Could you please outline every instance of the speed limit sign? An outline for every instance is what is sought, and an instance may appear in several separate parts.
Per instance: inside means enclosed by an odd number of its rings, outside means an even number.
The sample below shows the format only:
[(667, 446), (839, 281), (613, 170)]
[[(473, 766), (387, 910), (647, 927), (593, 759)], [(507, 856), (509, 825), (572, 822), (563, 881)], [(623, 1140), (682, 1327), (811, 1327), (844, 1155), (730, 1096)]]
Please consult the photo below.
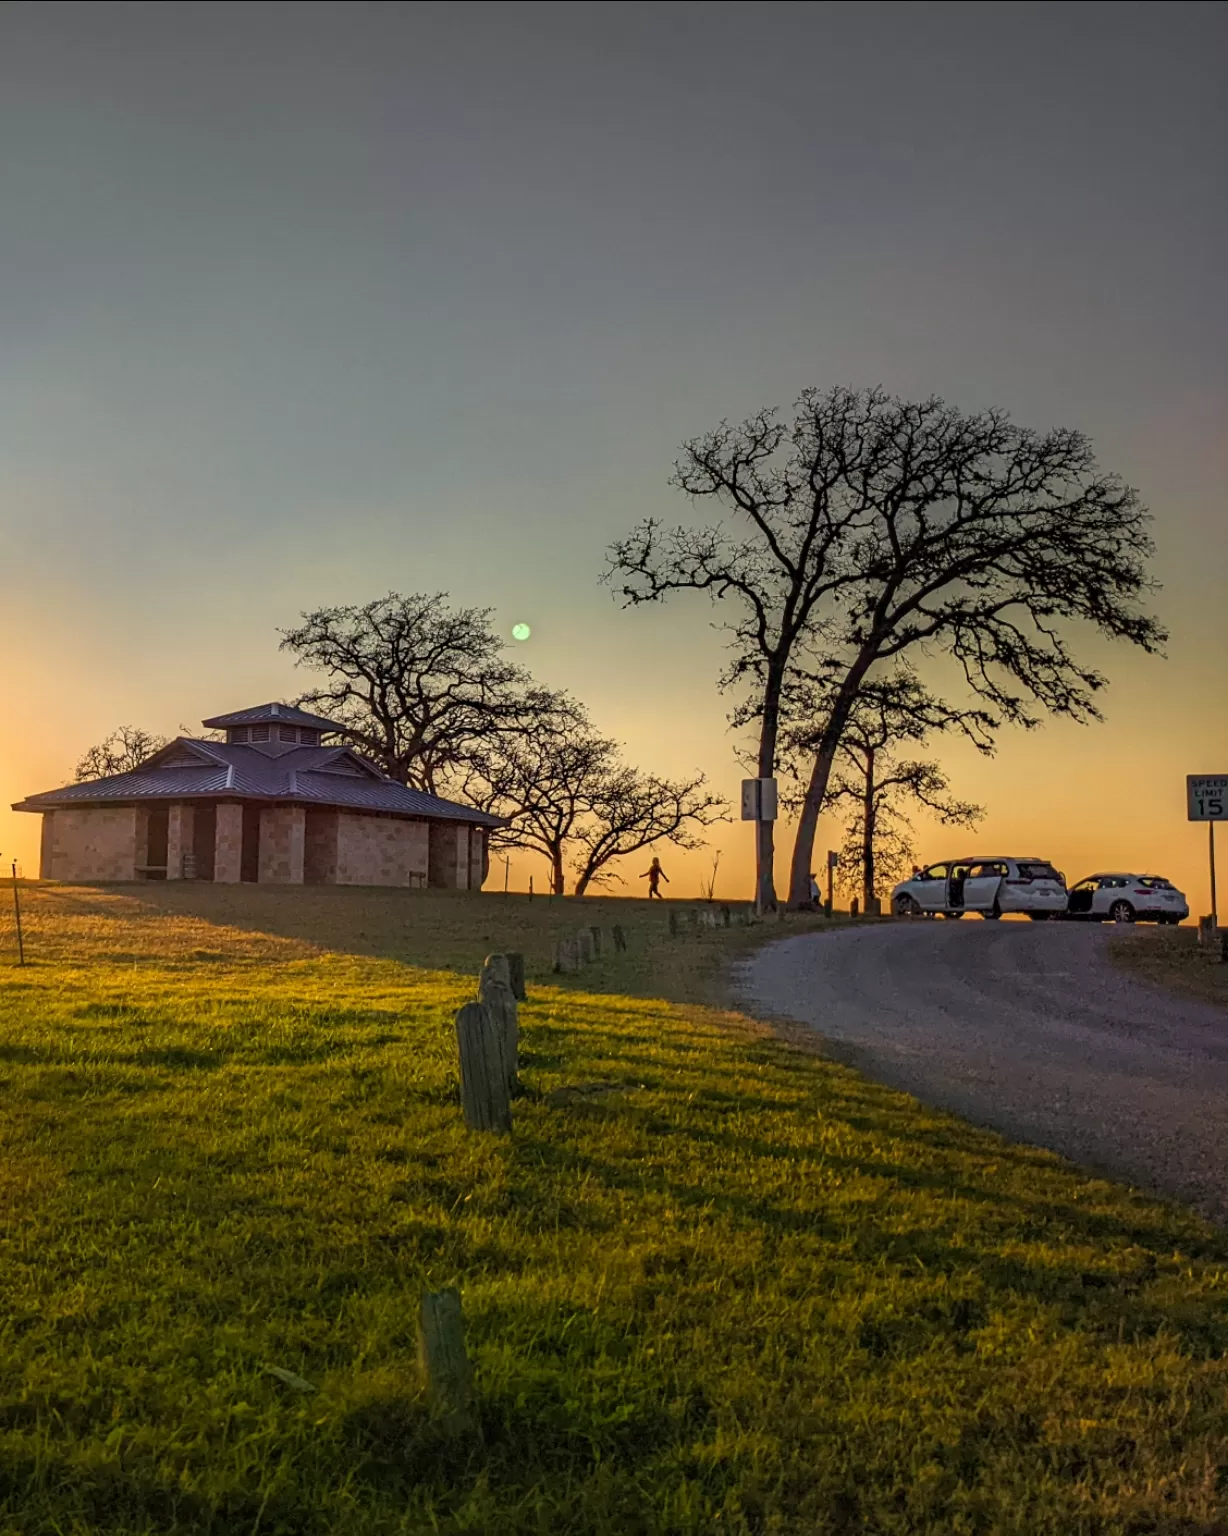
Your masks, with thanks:
[(1191, 821), (1212, 821), (1228, 819), (1228, 775), (1187, 775), (1187, 819)]

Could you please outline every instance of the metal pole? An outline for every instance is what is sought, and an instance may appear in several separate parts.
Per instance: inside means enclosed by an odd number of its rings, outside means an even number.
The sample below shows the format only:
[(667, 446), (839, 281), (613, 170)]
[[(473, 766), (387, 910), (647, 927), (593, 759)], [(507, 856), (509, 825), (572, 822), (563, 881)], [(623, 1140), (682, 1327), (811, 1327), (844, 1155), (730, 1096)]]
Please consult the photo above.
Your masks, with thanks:
[(505, 880), (504, 893), (508, 894), (508, 886), (510, 870), (510, 856), (505, 856)]
[(1218, 927), (1215, 853), (1214, 820), (1208, 820), (1209, 836), (1211, 912), (1214, 926)]
[(17, 864), (14, 860), (12, 867), (13, 892), (17, 939), (19, 952), (19, 965), (24, 967), (24, 949), (21, 919), (17, 870)]

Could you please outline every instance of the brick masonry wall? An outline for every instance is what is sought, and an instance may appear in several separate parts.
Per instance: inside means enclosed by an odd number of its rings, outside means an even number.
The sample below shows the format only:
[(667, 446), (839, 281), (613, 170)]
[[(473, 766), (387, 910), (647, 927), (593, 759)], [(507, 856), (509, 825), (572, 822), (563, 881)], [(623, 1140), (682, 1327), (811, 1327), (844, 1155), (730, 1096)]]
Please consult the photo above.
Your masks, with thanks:
[(425, 882), (428, 863), (428, 824), (389, 817), (339, 812), (337, 822), (337, 851), (336, 884), (382, 886), (406, 886)]
[(236, 883), (240, 882), (242, 838), (242, 804), (235, 802), (222, 802), (217, 805), (216, 820), (214, 882), (219, 883)]
[(305, 808), (301, 805), (273, 805), (262, 808), (260, 826), (259, 883), (302, 884), (304, 876)]
[(136, 808), (129, 806), (103, 806), (58, 809), (54, 814), (50, 853), (50, 878), (66, 882), (133, 881), (136, 877)]
[(54, 812), (45, 812), (42, 816), (39, 879), (52, 879), (52, 864), (54, 845)]

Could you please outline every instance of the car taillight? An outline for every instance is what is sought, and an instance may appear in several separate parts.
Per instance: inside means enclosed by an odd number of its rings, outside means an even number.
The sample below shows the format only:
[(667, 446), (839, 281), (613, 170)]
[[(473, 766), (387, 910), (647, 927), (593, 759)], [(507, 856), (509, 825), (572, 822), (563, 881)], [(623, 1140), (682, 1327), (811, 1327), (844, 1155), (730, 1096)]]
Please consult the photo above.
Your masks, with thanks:
[(1142, 896), (1147, 896), (1154, 893), (1148, 888), (1134, 888), (1133, 893), (1134, 894)]

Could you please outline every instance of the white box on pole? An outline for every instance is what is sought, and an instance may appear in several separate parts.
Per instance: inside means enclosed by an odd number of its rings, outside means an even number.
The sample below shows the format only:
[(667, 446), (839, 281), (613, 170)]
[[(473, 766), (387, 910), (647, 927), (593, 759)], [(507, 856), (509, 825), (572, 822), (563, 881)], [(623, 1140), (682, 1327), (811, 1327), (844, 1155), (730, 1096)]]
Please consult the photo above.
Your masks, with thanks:
[(775, 778), (753, 778), (742, 780), (741, 819), (751, 821), (774, 821), (777, 817), (777, 782)]

